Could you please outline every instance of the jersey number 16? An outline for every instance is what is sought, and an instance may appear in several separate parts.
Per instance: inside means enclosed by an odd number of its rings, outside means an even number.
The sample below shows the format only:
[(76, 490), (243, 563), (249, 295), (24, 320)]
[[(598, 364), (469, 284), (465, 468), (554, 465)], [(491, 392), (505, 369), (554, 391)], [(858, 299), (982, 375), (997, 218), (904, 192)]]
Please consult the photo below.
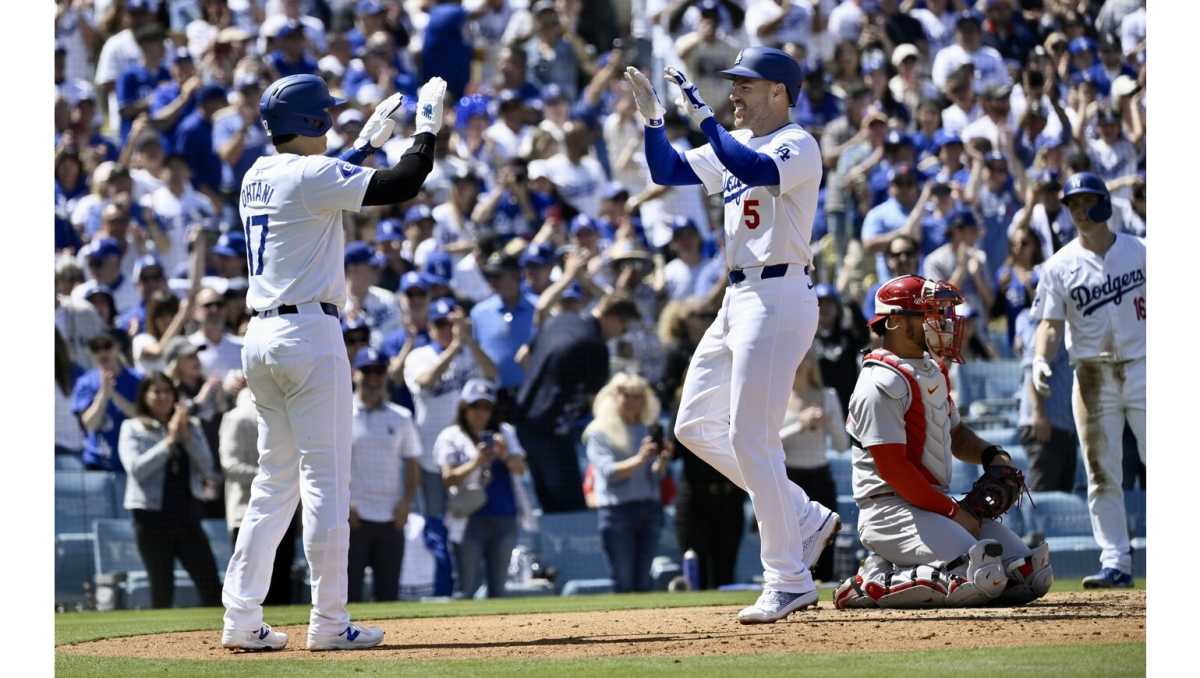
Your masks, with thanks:
[[(245, 222), (245, 236), (248, 271), (250, 276), (259, 275), (263, 273), (263, 256), (265, 248), (265, 242), (269, 231), (268, 222), (268, 214), (248, 216)], [(253, 231), (254, 227), (260, 227), (257, 254), (255, 255), (253, 244)], [(257, 267), (254, 265), (257, 257)]]

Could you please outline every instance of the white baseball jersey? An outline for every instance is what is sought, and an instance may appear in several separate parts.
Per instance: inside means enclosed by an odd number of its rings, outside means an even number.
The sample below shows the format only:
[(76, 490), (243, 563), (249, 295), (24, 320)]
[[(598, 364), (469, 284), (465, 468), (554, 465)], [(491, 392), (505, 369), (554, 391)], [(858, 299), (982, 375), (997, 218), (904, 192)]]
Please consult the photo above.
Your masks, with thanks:
[(686, 152), (685, 157), (709, 194), (722, 193), (724, 201), (725, 257), (730, 268), (749, 268), (783, 263), (808, 264), (812, 258), (810, 243), (813, 218), (816, 210), (822, 163), (818, 142), (801, 127), (793, 123), (756, 138), (749, 129), (732, 131), (731, 135), (739, 142), (772, 158), (779, 172), (780, 184), (772, 186), (749, 187), (725, 169), (709, 144)]
[(1142, 238), (1117, 233), (1108, 251), (1101, 255), (1084, 248), (1080, 238), (1074, 239), (1043, 264), (1040, 280), (1031, 313), (1036, 319), (1066, 320), (1066, 344), (1072, 365), (1083, 359), (1102, 358), (1121, 361), (1144, 357), (1146, 353), (1145, 298), (1146, 274), (1146, 248)]
[(261, 311), (284, 305), (324, 302), (343, 307), (347, 298), (343, 264), (344, 242), (342, 210), (358, 212), (374, 171), (325, 156), (302, 156), (285, 153), (258, 158), (245, 175), (239, 200), (239, 210), (246, 238), (249, 273), (248, 308)]

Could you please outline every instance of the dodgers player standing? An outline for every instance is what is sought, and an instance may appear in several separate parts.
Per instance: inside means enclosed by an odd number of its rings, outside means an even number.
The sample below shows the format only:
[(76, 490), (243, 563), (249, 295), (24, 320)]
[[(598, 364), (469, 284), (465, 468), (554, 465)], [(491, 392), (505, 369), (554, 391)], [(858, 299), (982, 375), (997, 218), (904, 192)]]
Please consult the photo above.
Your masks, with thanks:
[(1082, 580), (1085, 588), (1133, 587), (1132, 565), (1122, 486), (1123, 429), (1127, 420), (1135, 435), (1140, 458), (1145, 461), (1146, 385), (1146, 248), (1142, 238), (1111, 231), (1106, 223), (1112, 214), (1111, 198), (1103, 180), (1091, 172), (1072, 175), (1063, 188), (1063, 198), (1079, 234), (1044, 263), (1031, 314), (1040, 320), (1035, 337), (1033, 376), (1036, 393), (1048, 394), (1051, 371), (1047, 357), (1057, 354), (1065, 323), (1065, 341), (1074, 371), (1073, 413), (1082, 444), (1088, 480), (1088, 503), (1094, 537), (1101, 548), (1101, 571)]
[(282, 77), (265, 90), (259, 105), (263, 121), (278, 153), (258, 159), (244, 176), (239, 209), (245, 228), (249, 274), (248, 305), (252, 314), (242, 352), (243, 368), (258, 411), (260, 461), (246, 512), (224, 584), (224, 648), (253, 650), (282, 649), (288, 637), (263, 623), (262, 603), (268, 589), (275, 551), (300, 501), (302, 507), (304, 552), (311, 569), (312, 606), (307, 641), (308, 650), (360, 649), (380, 644), (384, 632), (351, 624), (346, 610), (349, 495), (352, 412), (351, 373), (337, 312), (346, 302), (342, 211), (406, 201), (414, 197), (432, 167), (434, 140), (441, 123), (445, 81), (434, 77), (419, 90), (414, 143), (393, 169), (373, 170), (352, 164), (390, 139), (404, 98), (397, 94), (380, 104), (351, 149), (339, 159), (323, 156), (332, 121), (328, 109), (345, 102), (331, 97), (323, 80), (310, 74)]
[(780, 435), (793, 374), (813, 341), (817, 324), (817, 304), (809, 271), (811, 231), (822, 167), (817, 140), (790, 121), (789, 110), (798, 96), (802, 70), (795, 60), (778, 49), (755, 47), (741, 52), (734, 67), (721, 73), (734, 81), (730, 96), (738, 129), (731, 134), (721, 126), (683, 73), (668, 67), (666, 74), (685, 95), (681, 104), (711, 143), (680, 155), (670, 146), (662, 126), (663, 109), (645, 75), (633, 68), (626, 70), (639, 109), (645, 119), (646, 157), (654, 182), (663, 185), (703, 185), (710, 194), (723, 192), (725, 248), (729, 284), (717, 317), (694, 352), (683, 388), (674, 434), (680, 441), (750, 495), (758, 521), (766, 586), (755, 604), (738, 612), (741, 623), (771, 623), (816, 602), (817, 594), (809, 569), (836, 532), (839, 522), (836, 513), (814, 501), (787, 478)]

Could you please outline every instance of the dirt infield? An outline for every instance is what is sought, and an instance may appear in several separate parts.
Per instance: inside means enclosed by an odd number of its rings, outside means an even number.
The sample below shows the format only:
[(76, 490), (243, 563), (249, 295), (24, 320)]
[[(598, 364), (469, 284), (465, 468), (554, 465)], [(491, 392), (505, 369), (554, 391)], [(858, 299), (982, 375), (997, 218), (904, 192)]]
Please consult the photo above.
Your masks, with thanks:
[(815, 653), (1083, 644), (1145, 641), (1145, 591), (1053, 593), (1046, 599), (1025, 607), (954, 610), (876, 610), (838, 611), (825, 599), (818, 608), (800, 612), (775, 625), (743, 626), (735, 622), (736, 606), (541, 614), (473, 616), (375, 621), (387, 631), (384, 645), (368, 652), (309, 653), (303, 650), (306, 626), (283, 627), (291, 639), (286, 651), (266, 653), (234, 653), (220, 648), (218, 631), (168, 633), (89, 642), (58, 648), (70, 654), (171, 659), (236, 659), (250, 661), (265, 658), (339, 660), (369, 657), (373, 659), (504, 658), (670, 655), (728, 655), (770, 653)]

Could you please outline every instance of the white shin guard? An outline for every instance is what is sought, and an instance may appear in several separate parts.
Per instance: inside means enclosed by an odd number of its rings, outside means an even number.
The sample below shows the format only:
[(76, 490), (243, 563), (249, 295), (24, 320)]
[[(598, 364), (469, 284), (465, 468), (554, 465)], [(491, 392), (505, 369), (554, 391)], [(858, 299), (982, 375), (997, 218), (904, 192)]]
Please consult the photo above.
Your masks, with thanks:
[(1006, 565), (1008, 580), (1007, 586), (1001, 595), (994, 600), (998, 603), (1018, 605), (1028, 603), (1045, 595), (1050, 589), (1054, 581), (1053, 572), (1050, 562), (1050, 553), (1047, 543), (1041, 543), (1028, 557), (1013, 560)]
[(857, 574), (849, 578), (835, 590), (834, 601), (836, 609), (877, 607), (877, 598), (887, 593), (885, 581), (891, 576), (892, 564), (876, 554), (872, 554), (862, 562)]
[[(978, 542), (970, 548), (966, 555), (947, 564), (945, 568), (949, 576), (949, 583), (945, 600), (945, 606), (974, 606), (987, 604), (999, 596), (1005, 589), (1008, 583), (1008, 574), (1002, 561), (1003, 546), (995, 540), (986, 539)], [(965, 557), (965, 565), (961, 564)]]

